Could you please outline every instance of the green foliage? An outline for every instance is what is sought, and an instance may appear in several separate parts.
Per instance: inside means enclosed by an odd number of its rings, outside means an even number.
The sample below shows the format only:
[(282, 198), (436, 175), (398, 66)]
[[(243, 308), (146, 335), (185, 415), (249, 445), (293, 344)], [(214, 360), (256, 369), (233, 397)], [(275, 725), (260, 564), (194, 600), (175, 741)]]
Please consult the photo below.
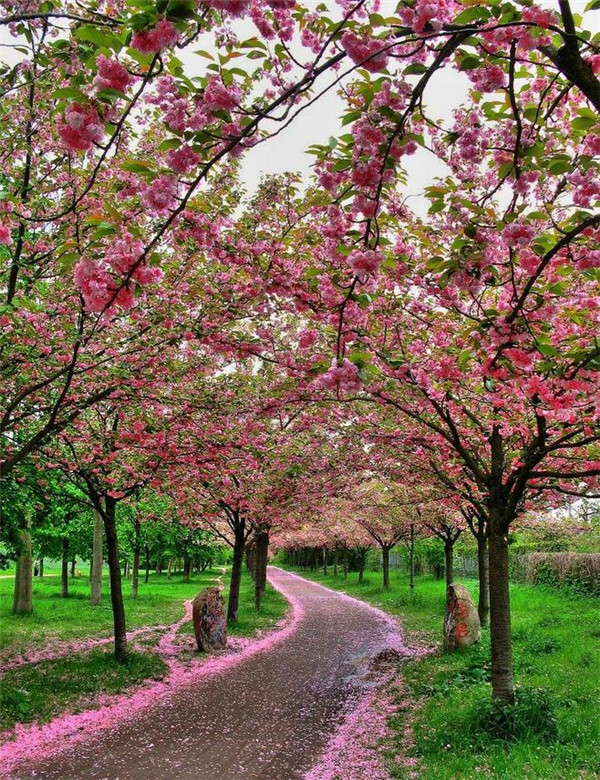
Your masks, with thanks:
[(150, 679), (161, 679), (169, 669), (157, 655), (149, 653), (130, 653), (125, 664), (118, 663), (110, 652), (94, 650), (87, 653), (10, 670), (3, 676), (0, 688), (0, 730), (11, 728), (16, 722), (46, 722), (65, 710), (74, 707), (76, 712), (94, 705), (93, 696), (97, 694), (118, 694), (128, 687)]
[(515, 692), (515, 703), (499, 705), (486, 698), (481, 707), (481, 716), (476, 719), (473, 724), (474, 739), (482, 732), (488, 734), (496, 739), (505, 740), (516, 740), (535, 737), (544, 742), (552, 741), (558, 738), (558, 721), (556, 715), (556, 701), (549, 691), (543, 689), (529, 688), (517, 688)]

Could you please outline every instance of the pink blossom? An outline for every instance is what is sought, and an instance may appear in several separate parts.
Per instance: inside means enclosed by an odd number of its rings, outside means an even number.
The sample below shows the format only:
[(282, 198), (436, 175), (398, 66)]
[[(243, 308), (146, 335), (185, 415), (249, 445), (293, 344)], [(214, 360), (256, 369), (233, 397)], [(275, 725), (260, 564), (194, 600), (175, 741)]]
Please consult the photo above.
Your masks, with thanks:
[(103, 311), (111, 298), (112, 280), (111, 276), (97, 263), (89, 259), (82, 259), (76, 265), (74, 269), (74, 280), (77, 288), (83, 297), (88, 311), (99, 313)]
[(388, 60), (388, 56), (387, 52), (382, 50), (386, 47), (386, 42), (379, 39), (361, 37), (348, 30), (342, 37), (341, 42), (351, 60), (366, 70), (373, 73), (383, 71), (387, 66)]
[(584, 270), (594, 268), (600, 268), (600, 250), (582, 250), (581, 254), (576, 263), (576, 268), (579, 270)]
[(250, 6), (250, 0), (204, 0), (204, 4), (208, 7), (231, 14), (233, 16), (238, 17), (244, 15), (248, 10)]
[(467, 74), (478, 91), (483, 93), (496, 91), (506, 85), (506, 74), (500, 66), (496, 65), (491, 65), (483, 68), (477, 68), (467, 71)]
[(585, 152), (591, 156), (595, 156), (600, 155), (600, 135), (595, 133), (591, 133), (586, 136), (584, 145)]
[(362, 280), (366, 279), (367, 276), (372, 276), (376, 275), (382, 258), (378, 252), (374, 250), (354, 250), (349, 256), (348, 260), (354, 274)]
[(12, 244), (12, 238), (11, 233), (9, 229), (6, 225), (0, 224), (0, 244), (8, 245)]
[(133, 78), (122, 64), (115, 60), (109, 59), (104, 55), (100, 55), (97, 60), (98, 66), (98, 73), (94, 79), (94, 83), (100, 90), (105, 89), (111, 89), (124, 93), (129, 85), (133, 82)]
[(178, 183), (174, 176), (162, 175), (151, 182), (141, 191), (140, 198), (143, 204), (148, 208), (151, 213), (160, 215), (176, 208), (178, 201), (177, 197)]
[(404, 7), (400, 14), (403, 22), (412, 28), (415, 32), (420, 33), (424, 32), (427, 27), (434, 29), (438, 29), (443, 25), (452, 21), (456, 15), (463, 8), (454, 0), (418, 0), (410, 7)]
[(531, 241), (535, 234), (535, 230), (533, 226), (519, 221), (518, 220), (506, 226), (502, 232), (503, 237), (506, 243), (509, 247), (520, 246), (527, 246)]
[(600, 198), (600, 182), (596, 175), (595, 170), (591, 169), (585, 172), (577, 171), (567, 177), (573, 186), (573, 200), (575, 204), (584, 207), (589, 207)]
[(340, 364), (336, 358), (334, 358), (328, 371), (317, 379), (314, 383), (315, 387), (332, 391), (353, 393), (361, 390), (362, 386), (357, 366), (345, 358)]
[(190, 147), (185, 145), (176, 149), (172, 149), (167, 152), (166, 159), (167, 164), (170, 168), (178, 173), (184, 174), (197, 165), (200, 160), (200, 156)]
[(219, 110), (230, 111), (237, 107), (241, 98), (241, 92), (239, 88), (234, 85), (227, 87), (217, 76), (209, 81), (203, 96), (203, 106), (212, 112)]
[(306, 349), (310, 347), (316, 343), (318, 339), (318, 332), (313, 329), (309, 329), (301, 332), (298, 339), (298, 342), (300, 349)]
[(524, 8), (522, 12), (522, 19), (527, 22), (532, 22), (543, 28), (547, 28), (551, 25), (557, 23), (557, 15), (553, 10), (547, 9), (543, 9), (535, 5), (528, 8)]
[(163, 49), (172, 47), (179, 40), (179, 33), (171, 22), (166, 20), (160, 20), (154, 28), (138, 31), (133, 34), (131, 42), (131, 46), (141, 52), (146, 54), (157, 53)]
[(58, 123), (58, 133), (65, 147), (70, 151), (85, 151), (91, 148), (93, 144), (101, 141), (104, 129), (97, 111), (93, 105), (82, 106), (78, 103), (71, 103), (66, 109), (62, 119)]

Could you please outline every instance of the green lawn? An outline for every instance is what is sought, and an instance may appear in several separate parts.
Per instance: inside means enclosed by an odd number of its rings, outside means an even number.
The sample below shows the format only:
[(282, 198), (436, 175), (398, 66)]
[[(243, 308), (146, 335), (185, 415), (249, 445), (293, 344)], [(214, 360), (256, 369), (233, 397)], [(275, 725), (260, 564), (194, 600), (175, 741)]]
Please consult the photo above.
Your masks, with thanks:
[[(60, 597), (60, 579), (51, 569), (44, 578), (34, 578), (33, 593), (34, 612), (27, 616), (16, 616), (11, 614), (14, 579), (0, 579), (0, 620), (3, 628), (0, 634), (0, 651), (21, 654), (26, 650), (39, 649), (57, 640), (74, 640), (110, 636), (112, 629), (112, 614), (107, 571), (103, 581), (102, 604), (97, 607), (91, 607), (89, 598), (90, 588), (86, 569), (80, 577), (69, 579), (70, 596), (66, 599)], [(142, 575), (139, 587), (139, 599), (133, 600), (130, 596), (130, 585), (129, 580), (122, 582), (128, 630), (153, 625), (169, 625), (183, 616), (183, 602), (195, 596), (199, 590), (214, 583), (221, 573), (221, 569), (213, 569), (201, 574), (194, 574), (189, 583), (184, 583), (180, 574), (168, 580), (166, 574), (159, 575), (151, 574), (150, 581), (146, 584)]]
[[(95, 694), (117, 694), (147, 679), (161, 679), (167, 671), (166, 663), (151, 650), (159, 635), (154, 634), (144, 643), (149, 651), (131, 653), (126, 665), (116, 664), (109, 647), (72, 654), (66, 658), (44, 661), (7, 671), (0, 681), (0, 731), (11, 728), (17, 722), (46, 722), (67, 709), (75, 711), (93, 706)], [(89, 603), (89, 584), (86, 577), (70, 579), (71, 595), (67, 600), (60, 597), (60, 580), (49, 572), (49, 577), (34, 582), (34, 614), (27, 616), (10, 615), (13, 580), (0, 578), (2, 637), (2, 648), (11, 655), (42, 648), (58, 640), (73, 640), (110, 636), (113, 623), (107, 582), (101, 607), (92, 608)], [(222, 570), (216, 569), (192, 577), (190, 583), (184, 583), (180, 575), (167, 579), (166, 575), (151, 575), (149, 583), (140, 582), (138, 602), (130, 600), (128, 583), (124, 583), (125, 603), (128, 629), (144, 626), (174, 623), (183, 616), (183, 602), (193, 597), (204, 587), (214, 584)], [(287, 601), (269, 585), (260, 614), (254, 609), (253, 584), (248, 574), (244, 573), (241, 592), (239, 620), (228, 632), (236, 636), (254, 636), (257, 631), (271, 627), (286, 613)], [(188, 621), (181, 630), (193, 633), (192, 624)], [(224, 579), (227, 598), (227, 574)]]
[[(556, 715), (557, 735), (552, 736), (545, 725), (541, 735), (522, 728), (517, 738), (509, 742), (493, 737), (481, 730), (481, 720), (488, 707), (490, 694), (489, 631), (485, 630), (480, 644), (456, 654), (440, 653), (403, 667), (408, 690), (402, 696), (420, 703), (415, 711), (400, 712), (391, 722), (395, 745), (390, 751), (390, 767), (394, 778), (406, 778), (408, 771), (394, 764), (393, 754), (406, 752), (403, 737), (405, 727), (412, 723), (414, 730), (414, 743), (408, 755), (418, 758), (419, 777), (423, 780), (469, 780), (477, 778), (494, 778), (505, 780), (570, 780), (600, 777), (600, 599), (575, 595), (565, 590), (516, 584), (511, 587), (515, 671), (517, 684), (524, 690), (523, 701), (532, 701), (534, 710), (547, 695), (537, 693), (537, 688), (547, 691)], [(363, 585), (358, 586), (356, 573), (350, 573), (347, 578), (295, 570), (310, 578), (370, 602), (400, 617), (410, 640), (411, 634), (434, 641), (440, 641), (444, 609), (444, 583), (429, 577), (417, 577), (415, 592), (411, 596), (406, 576), (392, 572), (390, 592), (383, 592), (380, 573), (368, 572)], [(477, 582), (466, 580), (466, 584), (477, 598)]]

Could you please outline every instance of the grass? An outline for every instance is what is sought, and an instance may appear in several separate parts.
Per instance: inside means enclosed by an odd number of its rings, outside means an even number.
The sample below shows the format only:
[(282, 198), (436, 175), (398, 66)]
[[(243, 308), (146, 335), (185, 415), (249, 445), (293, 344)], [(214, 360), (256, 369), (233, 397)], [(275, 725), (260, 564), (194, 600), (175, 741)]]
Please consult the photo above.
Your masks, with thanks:
[[(258, 632), (270, 628), (281, 619), (287, 610), (288, 604), (284, 597), (268, 583), (261, 605), (260, 613), (256, 611), (254, 605), (254, 584), (248, 572), (244, 569), (242, 576), (238, 617), (237, 622), (227, 627), (229, 636), (253, 636)], [(193, 634), (193, 627), (190, 621), (181, 627), (180, 632)], [(229, 580), (225, 578), (223, 595), (226, 603), (228, 598), (229, 590)]]
[(47, 722), (60, 713), (69, 710), (77, 712), (89, 706), (91, 697), (97, 694), (118, 694), (130, 687), (149, 679), (161, 679), (167, 671), (167, 665), (157, 655), (150, 653), (130, 653), (125, 664), (117, 663), (111, 653), (100, 650), (94, 650), (84, 654), (45, 662), (8, 671), (3, 677), (0, 686), (0, 731), (11, 728), (18, 722)]
[[(500, 780), (577, 780), (600, 777), (600, 629), (600, 599), (574, 595), (567, 590), (517, 584), (511, 586), (511, 601), (515, 675), (524, 705), (538, 709), (533, 718), (548, 702), (556, 720), (557, 735), (548, 728), (537, 734), (530, 718), (514, 739), (508, 741), (491, 736), (480, 727), (490, 702), (490, 663), (489, 630), (484, 630), (481, 643), (456, 654), (440, 653), (403, 667), (407, 689), (402, 696), (419, 703), (416, 708), (398, 712), (391, 722), (394, 743), (389, 753), (392, 776), (399, 779), (408, 777), (407, 770), (394, 765), (393, 754), (405, 754), (404, 729), (408, 724), (413, 726), (414, 740), (408, 755), (418, 758), (419, 780), (471, 780), (489, 778)], [(417, 577), (415, 592), (411, 596), (407, 577), (393, 571), (390, 591), (383, 592), (380, 573), (367, 572), (363, 586), (357, 584), (357, 574), (324, 578), (321, 572), (299, 572), (315, 580), (365, 600), (401, 618), (406, 631), (435, 642), (441, 640), (445, 584), (430, 577)], [(465, 584), (477, 597), (477, 582), (466, 580)]]
[[(58, 640), (64, 641), (110, 636), (112, 631), (112, 614), (107, 574), (103, 581), (102, 604), (92, 608), (89, 599), (90, 588), (86, 570), (81, 577), (69, 578), (70, 595), (66, 600), (60, 597), (60, 579), (51, 571), (43, 578), (34, 578), (33, 593), (33, 613), (25, 616), (11, 615), (14, 581), (10, 579), (0, 579), (0, 621), (2, 625), (0, 640), (0, 651), (21, 655), (29, 650), (41, 648)], [(212, 584), (221, 573), (220, 568), (193, 575), (189, 583), (184, 583), (180, 574), (168, 580), (166, 574), (159, 575), (151, 574), (149, 582), (145, 583), (142, 575), (139, 587), (139, 599), (131, 599), (129, 582), (124, 580), (123, 589), (127, 626), (129, 630), (149, 625), (169, 625), (183, 616), (183, 602), (195, 596), (200, 589)]]
[[(167, 665), (151, 649), (158, 639), (154, 636), (147, 641), (148, 652), (130, 653), (126, 664), (118, 664), (110, 651), (100, 649), (74, 654), (64, 658), (24, 666), (7, 671), (0, 680), (0, 731), (10, 728), (19, 722), (46, 722), (66, 710), (76, 711), (94, 706), (94, 696), (98, 694), (117, 694), (148, 679), (161, 679), (167, 671)], [(13, 579), (0, 579), (2, 635), (1, 647), (12, 655), (43, 647), (58, 640), (73, 640), (110, 636), (112, 629), (112, 615), (107, 583), (101, 607), (92, 608), (89, 602), (89, 584), (85, 576), (70, 580), (71, 596), (67, 599), (60, 598), (60, 578), (49, 576), (40, 581), (36, 577), (33, 594), (34, 613), (27, 616), (15, 616), (10, 614)], [(190, 583), (183, 583), (181, 576), (151, 575), (149, 583), (140, 582), (138, 601), (130, 600), (128, 584), (124, 583), (125, 605), (128, 629), (149, 625), (167, 625), (180, 619), (183, 613), (183, 601), (193, 597), (204, 587), (214, 584), (221, 571), (216, 569), (192, 577)], [(254, 608), (253, 584), (249, 576), (244, 573), (241, 592), (239, 620), (228, 632), (233, 636), (250, 636), (275, 624), (285, 613), (287, 606), (285, 599), (269, 585), (259, 614)], [(193, 633), (192, 623), (188, 621), (181, 630)], [(225, 577), (225, 598), (227, 594), (228, 581)]]

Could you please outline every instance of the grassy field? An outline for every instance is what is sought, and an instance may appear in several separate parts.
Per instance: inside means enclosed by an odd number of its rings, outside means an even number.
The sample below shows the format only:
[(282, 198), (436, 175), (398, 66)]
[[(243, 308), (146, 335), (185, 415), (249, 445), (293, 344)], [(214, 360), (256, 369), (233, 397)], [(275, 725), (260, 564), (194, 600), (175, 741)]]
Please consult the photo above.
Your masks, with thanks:
[[(511, 587), (515, 674), (526, 710), (523, 727), (508, 741), (493, 736), (480, 726), (489, 708), (490, 691), (489, 632), (485, 629), (481, 643), (457, 654), (439, 653), (404, 667), (407, 689), (403, 696), (419, 703), (400, 712), (391, 722), (395, 745), (390, 751), (390, 766), (393, 778), (408, 778), (408, 770), (396, 766), (392, 755), (405, 753), (404, 729), (412, 725), (415, 740), (408, 753), (416, 759), (421, 780), (469, 780), (477, 778), (496, 778), (500, 780), (566, 780), (600, 778), (600, 599), (576, 596), (564, 590), (516, 584)], [(368, 572), (362, 585), (358, 585), (356, 572), (347, 577), (297, 572), (367, 601), (399, 617), (408, 633), (407, 645), (412, 635), (434, 642), (441, 640), (444, 606), (444, 583), (429, 577), (417, 577), (415, 592), (411, 595), (406, 576), (393, 572), (390, 591), (382, 591), (380, 573)], [(465, 584), (477, 596), (477, 582), (466, 580)], [(541, 733), (534, 733), (538, 715)]]
[[(166, 663), (151, 649), (160, 635), (154, 634), (139, 643), (147, 647), (148, 651), (131, 653), (125, 665), (115, 663), (109, 646), (7, 670), (0, 681), (0, 731), (11, 728), (17, 722), (46, 722), (65, 710), (77, 711), (93, 705), (93, 697), (98, 694), (117, 694), (148, 679), (161, 679), (167, 671)], [(35, 580), (33, 593), (34, 613), (28, 616), (10, 615), (13, 579), (0, 579), (2, 639), (1, 644), (3, 654), (17, 655), (40, 650), (60, 641), (71, 641), (111, 636), (112, 618), (107, 581), (101, 607), (92, 608), (89, 602), (89, 584), (86, 576), (70, 580), (71, 596), (65, 600), (60, 597), (60, 579), (50, 570), (48, 576)], [(149, 583), (140, 582), (138, 601), (130, 599), (128, 583), (124, 583), (125, 607), (129, 631), (142, 626), (168, 625), (180, 619), (184, 612), (183, 602), (193, 597), (204, 587), (215, 584), (222, 571), (215, 569), (192, 577), (190, 583), (184, 583), (180, 575), (167, 579), (166, 575), (151, 575)], [(286, 600), (269, 585), (260, 614), (254, 609), (253, 588), (249, 575), (244, 574), (241, 592), (239, 620), (229, 633), (238, 636), (253, 636), (256, 632), (273, 626), (284, 614), (287, 608)], [(191, 623), (185, 623), (181, 630), (193, 633)], [(224, 577), (226, 592), (229, 581)]]
[[(102, 604), (96, 607), (90, 605), (90, 587), (86, 570), (80, 577), (70, 578), (69, 583), (70, 595), (66, 600), (60, 597), (60, 579), (52, 569), (45, 578), (34, 578), (33, 593), (33, 614), (24, 616), (11, 615), (14, 580), (7, 578), (0, 579), (0, 619), (2, 626), (0, 641), (0, 651), (18, 654), (44, 647), (57, 640), (75, 640), (110, 636), (112, 629), (112, 616), (107, 571), (103, 580)], [(221, 569), (213, 569), (201, 574), (194, 574), (189, 583), (184, 583), (180, 574), (168, 580), (166, 574), (159, 575), (151, 574), (149, 582), (145, 583), (142, 576), (139, 587), (139, 599), (131, 600), (129, 581), (124, 581), (123, 588), (127, 625), (129, 630), (146, 626), (172, 624), (184, 614), (183, 601), (194, 597), (199, 590), (214, 583), (221, 573)]]

